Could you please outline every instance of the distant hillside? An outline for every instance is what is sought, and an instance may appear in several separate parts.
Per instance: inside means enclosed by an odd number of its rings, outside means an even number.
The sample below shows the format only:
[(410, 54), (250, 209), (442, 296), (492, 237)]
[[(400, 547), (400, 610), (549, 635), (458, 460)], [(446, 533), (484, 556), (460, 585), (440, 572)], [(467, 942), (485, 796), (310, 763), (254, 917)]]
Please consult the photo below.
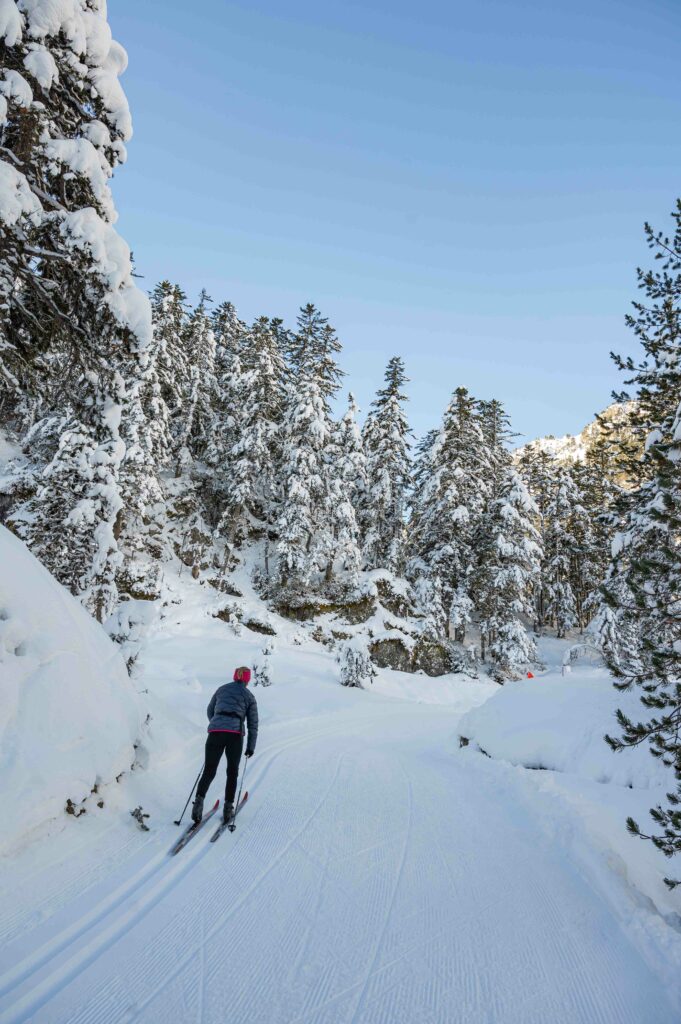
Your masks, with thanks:
[[(531, 449), (545, 451), (559, 464), (568, 465), (584, 462), (587, 452), (602, 432), (602, 428), (596, 418), (577, 435), (567, 435), (557, 438), (551, 435), (537, 439), (517, 448), (514, 452), (514, 458), (519, 459), (526, 450)], [(601, 419), (616, 426), (620, 424), (625, 431), (628, 418), (629, 404), (613, 403), (600, 414)]]

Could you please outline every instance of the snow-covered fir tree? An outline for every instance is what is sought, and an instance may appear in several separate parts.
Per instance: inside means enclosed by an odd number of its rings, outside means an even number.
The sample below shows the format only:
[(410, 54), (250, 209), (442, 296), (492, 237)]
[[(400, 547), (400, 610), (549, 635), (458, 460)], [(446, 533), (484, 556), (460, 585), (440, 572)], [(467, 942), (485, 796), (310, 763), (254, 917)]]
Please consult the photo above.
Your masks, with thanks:
[(288, 361), (294, 381), (314, 378), (318, 390), (324, 402), (325, 413), (329, 414), (329, 402), (337, 394), (344, 374), (338, 365), (336, 358), (342, 347), (334, 329), (313, 304), (309, 303), (300, 309), (297, 321), (297, 332), (282, 331), (279, 341), (286, 344)]
[[(546, 546), (546, 536), (550, 521), (548, 512), (555, 482), (556, 465), (550, 454), (537, 441), (524, 447), (517, 467), (537, 507), (536, 527), (538, 531), (540, 544), (543, 551)], [(546, 624), (548, 600), (544, 576), (544, 565), (542, 564), (540, 574), (535, 584), (534, 593), (534, 631), (540, 633)]]
[(154, 333), (155, 369), (161, 398), (167, 410), (172, 455), (177, 453), (177, 438), (182, 428), (182, 415), (185, 400), (189, 391), (189, 380), (190, 376), (187, 346), (188, 315), (189, 309), (186, 296), (181, 287), (166, 280), (159, 283), (151, 293), (152, 320)]
[(485, 508), (486, 486), (490, 473), (485, 442), (476, 409), (476, 400), (462, 387), (456, 390), (444, 415), (443, 425), (438, 437), (422, 449), (419, 472), (423, 481), (409, 524), (409, 558), (407, 571), (410, 579), (422, 589), (419, 579), (432, 580), (438, 577), (442, 590), (442, 599), (446, 620), (452, 622), (454, 638), (463, 644), (473, 608), (471, 590), (476, 538)]
[(4, 75), (0, 87), (1, 154), (0, 169), (4, 194), (12, 199), (0, 211), (3, 250), (0, 259), (0, 347), (3, 353), (2, 410), (21, 436), (29, 425), (39, 427), (30, 438), (41, 438), (41, 447), (28, 452), (44, 460), (32, 495), (13, 511), (15, 526), (42, 560), (102, 620), (117, 604), (116, 573), (120, 560), (121, 469), (126, 447), (121, 426), (144, 368), (151, 331), (149, 303), (133, 283), (129, 250), (114, 229), (115, 211), (107, 180), (125, 156), (124, 144), (131, 132), (129, 111), (117, 77), (125, 66), (125, 53), (110, 37), (103, 6), (80, 1), (67, 5), (18, 4), (7, 0), (2, 18)]
[(578, 617), (576, 599), (572, 588), (573, 567), (578, 556), (578, 543), (573, 531), (573, 512), (579, 504), (579, 496), (569, 469), (558, 467), (546, 513), (547, 523), (544, 534), (544, 557), (542, 569), (546, 618), (555, 629), (558, 638), (564, 638), (577, 622)]
[(323, 535), (328, 546), (325, 556), (326, 562), (325, 579), (328, 585), (336, 576), (341, 578), (345, 590), (351, 592), (355, 590), (358, 582), (358, 574), (362, 564), (360, 536), (355, 508), (359, 497), (365, 493), (366, 483), (366, 466), (361, 437), (356, 421), (357, 406), (351, 394), (348, 409), (339, 424), (334, 424), (325, 456), (326, 482), (326, 521), (328, 526)]
[(295, 597), (316, 589), (316, 574), (319, 569), (318, 554), (320, 545), (325, 556), (329, 548), (323, 536), (328, 529), (328, 523), (323, 520), (326, 509), (326, 476), (325, 451), (329, 441), (329, 424), (324, 401), (317, 380), (305, 375), (298, 378), (283, 425), (281, 485), (281, 505), (276, 525), (278, 562), (277, 573), (279, 590), (287, 595)]
[(182, 464), (186, 464), (189, 458), (203, 459), (209, 449), (214, 432), (217, 389), (216, 366), (216, 345), (207, 307), (209, 299), (203, 291), (198, 304), (189, 317), (186, 332), (186, 346), (188, 370), (188, 377), (183, 407), (179, 417), (180, 426), (178, 433), (178, 474)]
[(277, 338), (267, 317), (259, 317), (248, 334), (248, 348), (244, 350), (244, 362), (235, 358), (232, 389), (234, 404), (234, 444), (225, 455), (229, 479), (221, 527), (230, 543), (242, 541), (256, 531), (265, 537), (265, 572), (269, 575), (269, 536), (276, 516), (279, 469), (281, 461), (282, 423), (285, 408), (287, 371)]
[(359, 514), (365, 545), (365, 563), (368, 568), (383, 568), (399, 572), (404, 562), (405, 517), (410, 479), (410, 430), (405, 409), (407, 398), (403, 390), (407, 381), (403, 360), (396, 356), (390, 359), (385, 372), (385, 383), (372, 405), (363, 430), (363, 439), (367, 468), (367, 491)]
[[(612, 566), (603, 592), (612, 614), (607, 626), (616, 643), (604, 649), (619, 688), (639, 687), (645, 712), (638, 723), (619, 711), (620, 736), (608, 739), (615, 750), (648, 741), (651, 753), (669, 766), (676, 779), (676, 791), (667, 793), (667, 807), (658, 805), (650, 811), (658, 831), (649, 837), (668, 856), (681, 852), (681, 558), (681, 307), (681, 201), (673, 215), (676, 226), (672, 240), (646, 226), (646, 236), (660, 263), (659, 270), (638, 271), (639, 283), (645, 293), (648, 304), (634, 303), (635, 313), (627, 320), (644, 347), (645, 359), (635, 369), (631, 360), (623, 361), (629, 373), (650, 426), (639, 485), (630, 495), (623, 527), (615, 541)], [(626, 652), (632, 631), (639, 638), (633, 659), (611, 657), (612, 646)], [(639, 834), (639, 825), (629, 818), (630, 831)], [(618, 645), (618, 634), (626, 636)]]
[(499, 496), (490, 506), (481, 568), (476, 583), (476, 603), (478, 608), (482, 658), (492, 661), (494, 676), (500, 680), (517, 677), (520, 671), (537, 657), (535, 645), (529, 636), (525, 624), (532, 614), (532, 591), (540, 569), (541, 550), (534, 520), (537, 514), (536, 506), (516, 469), (507, 466), (501, 481)]
[(342, 641), (338, 648), (337, 655), (337, 661), (340, 666), (340, 681), (342, 686), (363, 688), (366, 684), (370, 684), (378, 673), (372, 661), (364, 640), (360, 637), (354, 637), (349, 639)]

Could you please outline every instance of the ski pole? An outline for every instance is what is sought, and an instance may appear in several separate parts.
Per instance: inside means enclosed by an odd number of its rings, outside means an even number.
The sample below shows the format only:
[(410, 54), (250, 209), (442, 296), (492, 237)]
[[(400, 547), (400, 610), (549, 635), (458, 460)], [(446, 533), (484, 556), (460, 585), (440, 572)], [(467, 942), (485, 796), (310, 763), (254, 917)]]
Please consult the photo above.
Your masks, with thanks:
[(186, 803), (181, 814), (179, 819), (174, 821), (175, 826), (179, 826), (180, 825), (185, 812), (190, 801), (198, 784), (200, 778), (203, 772), (205, 766), (202, 767), (194, 783)]
[[(244, 757), (244, 768), (242, 773), (241, 782), (237, 799), (236, 803), (234, 806), (234, 815), (236, 815), (236, 812), (240, 806), (241, 798), (246, 771), (248, 763), (248, 758)], [(229, 827), (232, 832), (235, 827), (233, 820)]]

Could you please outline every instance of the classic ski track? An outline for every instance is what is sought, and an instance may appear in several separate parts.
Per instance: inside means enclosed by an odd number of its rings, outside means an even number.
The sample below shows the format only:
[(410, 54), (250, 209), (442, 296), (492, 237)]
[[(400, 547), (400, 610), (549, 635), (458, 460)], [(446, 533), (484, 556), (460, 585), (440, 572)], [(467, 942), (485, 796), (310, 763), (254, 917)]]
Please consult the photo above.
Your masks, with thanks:
[[(395, 875), (390, 898), (384, 916), (379, 936), (374, 946), (369, 967), (363, 979), (356, 981), (337, 992), (311, 1010), (307, 1010), (293, 1019), (289, 1024), (302, 1024), (307, 1020), (314, 1020), (321, 1011), (338, 1002), (360, 987), (357, 1003), (348, 1024), (355, 1024), (358, 1014), (363, 1007), (365, 994), (382, 948), (403, 874), (412, 833), (413, 811), (413, 793), (411, 781), (400, 759), (400, 767), (405, 777), (409, 797), (408, 806), (408, 814), (399, 865)], [(397, 962), (407, 954), (404, 953), (389, 963)], [(377, 845), (384, 845), (384, 841)]]
[[(191, 869), (196, 861), (205, 854), (205, 846), (198, 846), (193, 856), (189, 855), (177, 862), (173, 861), (157, 885), (138, 902), (127, 908), (132, 898), (129, 894), (111, 912), (103, 914), (104, 926), (93, 939), (74, 950), (65, 963), (29, 989), (28, 993), (0, 1014), (0, 1024), (18, 1024), (31, 1019), (31, 1015), (47, 1002), (82, 970), (97, 960), (101, 954), (142, 919)], [(91, 929), (86, 927), (79, 934), (79, 938)], [(30, 972), (22, 981), (26, 982), (33, 976)], [(56, 958), (60, 953), (55, 953), (47, 962)], [(110, 924), (105, 922), (115, 914)], [(68, 941), (62, 951), (69, 949)]]
[[(56, 913), (82, 893), (83, 878), (80, 872), (71, 868), (71, 863), (78, 862), (78, 855), (92, 844), (92, 836), (84, 836), (70, 848), (68, 856), (29, 871), (18, 879), (22, 886), (31, 886), (35, 879), (49, 875), (64, 881), (57, 883), (41, 904), (42, 917), (40, 923), (48, 917), (51, 909)], [(100, 858), (88, 873), (88, 879), (93, 886), (107, 878), (113, 864), (119, 864), (131, 852), (133, 856), (154, 845), (153, 839), (147, 838), (140, 847), (141, 832), (131, 832), (130, 837), (109, 856)], [(18, 904), (14, 912), (4, 917), (0, 929), (0, 944), (9, 944), (19, 935), (37, 925), (34, 920), (26, 919), (26, 911), (23, 904)], [(115, 836), (118, 824), (113, 822), (98, 835), (98, 844), (106, 851), (106, 837), (111, 834)], [(4, 891), (0, 891), (0, 901), (4, 895)], [(40, 839), (41, 844), (48, 839)]]
[[(508, 833), (512, 862), (520, 867), (519, 877), (526, 890), (532, 914), (538, 923), (537, 939), (549, 938), (549, 960), (556, 975), (548, 974), (545, 962), (533, 960), (531, 943), (504, 946), (502, 962), (507, 972), (531, 972), (541, 980), (518, 991), (511, 1011), (503, 1002), (503, 987), (490, 986), (485, 975), (492, 963), (482, 944), (469, 964), (475, 969), (457, 972), (457, 945), (452, 943), (452, 917), (445, 919), (437, 904), (426, 905), (414, 922), (420, 926), (411, 930), (411, 921), (425, 892), (418, 879), (423, 851), (419, 844), (425, 809), (414, 799), (412, 771), (416, 766), (390, 744), (387, 763), (399, 768), (389, 793), (394, 824), (379, 842), (366, 842), (372, 833), (366, 829), (355, 832), (348, 845), (337, 847), (331, 840), (330, 823), (337, 827), (340, 812), (344, 819), (353, 809), (353, 793), (361, 793), (359, 776), (345, 772), (348, 750), (322, 742), (330, 736), (347, 741), (348, 718), (333, 715), (325, 728), (274, 743), (263, 750), (252, 779), (255, 788), (284, 753), (316, 742), (321, 749), (312, 756), (312, 772), (324, 765), (317, 782), (332, 775), (321, 799), (312, 806), (313, 789), (301, 811), (310, 813), (290, 837), (267, 818), (267, 801), (254, 817), (259, 827), (242, 848), (247, 854), (259, 849), (264, 868), (255, 879), (241, 856), (234, 858), (240, 843), (217, 861), (206, 861), (194, 883), (188, 877), (207, 854), (208, 844), (194, 839), (195, 848), (181, 856), (182, 871), (164, 874), (148, 897), (130, 906), (138, 890), (158, 877), (159, 869), (168, 863), (164, 849), (139, 869), (131, 886), (122, 886), (99, 903), (100, 920), (93, 951), (79, 944), (85, 935), (98, 928), (90, 912), (71, 926), (81, 931), (66, 936), (61, 953), (77, 946), (68, 962), (54, 965), (52, 972), (0, 1016), (0, 1024), (44, 1020), (32, 1014), (64, 992), (47, 1017), (65, 1024), (124, 1024), (160, 1022), (209, 1024), (223, 1017), (211, 985), (224, 965), (219, 957), (220, 934), (231, 919), (239, 915), (227, 932), (249, 915), (261, 915), (273, 890), (300, 874), (300, 854), (316, 865), (317, 886), (305, 903), (305, 926), (296, 944), (281, 947), (281, 958), (261, 966), (255, 976), (260, 986), (255, 1004), (242, 988), (232, 991), (232, 1020), (247, 1020), (249, 1011), (255, 1020), (292, 1024), (355, 1024), (403, 1022), (404, 1005), (411, 1007), (410, 1020), (422, 1019), (425, 1024), (449, 1024), (471, 1020), (488, 1022), (536, 1022), (539, 1005), (546, 1019), (595, 1024), (649, 1024), (671, 1020), (654, 997), (650, 1018), (636, 1011), (617, 988), (624, 967), (633, 962), (622, 958), (621, 944), (590, 940), (583, 949), (575, 940), (581, 935), (581, 919), (588, 937), (590, 924), (597, 931), (610, 924), (611, 917), (597, 912), (603, 901), (566, 903), (560, 888), (553, 892), (552, 882), (557, 879), (570, 892), (570, 874), (583, 883), (580, 871), (549, 859), (546, 873), (524, 871), (526, 850), (534, 854), (534, 845), (516, 836), (520, 823), (510, 816), (504, 797), (485, 775), (458, 767), (455, 795), (460, 801), (457, 834), (474, 832), (479, 820), (477, 805), (462, 798), (472, 782), (483, 809), (495, 820), (500, 835)], [(382, 857), (385, 884), (378, 891), (366, 885), (366, 869), (361, 872), (363, 895), (370, 903), (375, 927), (362, 933), (362, 955), (352, 977), (343, 977), (341, 988), (334, 989), (340, 977), (317, 959), (313, 984), (301, 990), (302, 980), (297, 981), (295, 1012), (277, 1000), (277, 987), (299, 976), (319, 940), (318, 918), (325, 922), (334, 899), (328, 890), (339, 882), (331, 859), (357, 855), (389, 843), (389, 859)], [(438, 818), (432, 817), (431, 851), (438, 854), (437, 870), (453, 894), (460, 890), (462, 900), (456, 911), (454, 936), (464, 937), (482, 922), (522, 920), (523, 909), (513, 888), (497, 884), (490, 894), (474, 869), (479, 855), (470, 841), (462, 843), (457, 858), (451, 856), (452, 829), (437, 826)], [(127, 966), (124, 978), (99, 967), (93, 977), (84, 972), (83, 985), (74, 984), (74, 974), (85, 970), (118, 941), (117, 952), (126, 949), (120, 941), (125, 932), (138, 926), (164, 898), (184, 884), (199, 887), (200, 903), (191, 902), (186, 941), (147, 951), (142, 945), (146, 935), (157, 934), (159, 917), (152, 917), (141, 933), (131, 937), (132, 952), (123, 959)], [(432, 789), (430, 807), (436, 807), (450, 791), (451, 779), (431, 760), (428, 776), (420, 765), (420, 782)], [(46, 956), (41, 969), (32, 965), (35, 955), (22, 961), (26, 980), (38, 975), (58, 954), (51, 948), (60, 936), (56, 936), (40, 950)], [(219, 881), (222, 898), (236, 891), (240, 896), (223, 908), (199, 881), (206, 869), (213, 883)], [(172, 914), (160, 933), (172, 934), (186, 915), (171, 901)], [(376, 727), (376, 718), (369, 714), (364, 722), (351, 721), (353, 739)], [(415, 959), (428, 964), (431, 974), (420, 981), (409, 975)], [(400, 772), (408, 783), (408, 815), (404, 815), (404, 788), (398, 784)], [(552, 937), (564, 931), (566, 941), (557, 954)], [(279, 975), (290, 953), (295, 953), (295, 964)], [(273, 1005), (261, 1003), (272, 985)], [(512, 807), (519, 810), (524, 802), (513, 794)], [(205, 911), (212, 903), (218, 916), (209, 918)], [(411, 899), (406, 877), (417, 887)], [(186, 912), (188, 893), (178, 893)], [(332, 757), (318, 756), (327, 752), (338, 755), (334, 770)], [(9, 993), (21, 982), (13, 982), (4, 990)], [(488, 912), (507, 906), (502, 915)], [(261, 895), (257, 891), (273, 872)], [(119, 904), (104, 906), (120, 895)], [(573, 979), (568, 990), (565, 986), (565, 977)], [(592, 948), (597, 954), (595, 960), (589, 959)], [(535, 811), (528, 809), (530, 825)], [(381, 720), (385, 719), (387, 709), (381, 709)], [(401, 913), (409, 923), (405, 929)], [(345, 872), (343, 881), (353, 878)], [(229, 881), (234, 874), (238, 885)], [(596, 978), (594, 964), (601, 972)]]
[[(28, 1005), (31, 1012), (48, 1002), (79, 970), (95, 961), (122, 933), (138, 923), (184, 876), (197, 860), (206, 853), (210, 841), (193, 845), (189, 853), (177, 860), (168, 858), (168, 851), (165, 847), (140, 869), (134, 881), (120, 886), (115, 893), (103, 898), (95, 909), (54, 937), (37, 952), (28, 957), (0, 977), (0, 999), (9, 996), (13, 990), (26, 983), (36, 974), (49, 967), (50, 962), (77, 945), (94, 928), (101, 925), (98, 937), (91, 940), (80, 950), (76, 949), (64, 965), (40, 982), (26, 995), (0, 1013), (0, 1024), (14, 1024), (27, 1019), (23, 1012)], [(258, 765), (259, 771), (254, 780), (254, 785), (264, 776), (274, 760), (290, 748), (322, 738), (328, 732), (335, 733), (335, 728), (271, 745), (262, 752), (270, 755), (265, 765)], [(130, 914), (126, 913), (126, 906), (149, 881), (154, 879), (160, 872), (163, 876), (154, 898), (144, 899)], [(107, 920), (115, 916), (116, 921), (107, 927)]]
[[(4, 999), (13, 991), (47, 966), (49, 962), (65, 953), (70, 946), (75, 946), (88, 932), (100, 925), (106, 927), (107, 918), (122, 912), (126, 903), (168, 866), (168, 848), (156, 852), (136, 873), (133, 879), (122, 884), (112, 893), (108, 894), (91, 910), (56, 935), (30, 956), (0, 975), (0, 999)], [(253, 774), (254, 784), (259, 783), (276, 759), (289, 748), (311, 742), (337, 730), (332, 728), (271, 744), (262, 751), (261, 761), (257, 766), (258, 772)], [(5, 1016), (9, 1009), (0, 1013), (0, 1024), (4, 1024)], [(167, 873), (173, 877), (176, 873), (185, 874), (178, 869), (173, 873), (169, 867)], [(204, 844), (199, 843), (191, 848), (197, 852)], [(191, 858), (192, 865), (197, 858), (196, 853)], [(184, 864), (187, 858), (183, 857), (180, 863)]]
[(413, 791), (411, 781), (400, 758), (399, 763), (407, 784), (408, 794), (408, 813), (403, 846), (400, 861), (388, 906), (387, 906), (378, 939), (375, 945), (371, 961), (361, 985), (359, 998), (350, 1020), (350, 1024), (356, 1024), (359, 1018), (358, 1016), (363, 1009), (368, 986), (372, 976), (382, 949), (386, 933), (393, 911), (397, 894), (399, 890), (403, 875), (412, 833), (413, 809)]
[(120, 886), (101, 900), (93, 909), (55, 936), (33, 954), (0, 976), (0, 999), (4, 997), (76, 942), (88, 931), (103, 921), (114, 912), (152, 878), (167, 861), (167, 852), (159, 852), (138, 871), (134, 879)]
[[(168, 986), (215, 934), (221, 930), (229, 919), (245, 902), (282, 859), (307, 829), (323, 806), (337, 781), (344, 755), (340, 754), (338, 759), (334, 773), (330, 783), (311, 813), (296, 832), (279, 851), (259, 875), (255, 877), (250, 887), (242, 892), (239, 898), (232, 904), (227, 912), (218, 919), (204, 936), (199, 944), (195, 945), (176, 963), (172, 972), (164, 976), (151, 993), (135, 1007), (134, 1016), (130, 1016), (125, 1019), (125, 1024), (132, 1024), (155, 998), (159, 992)], [(4, 1023), (0, 1017), (0, 1024)]]

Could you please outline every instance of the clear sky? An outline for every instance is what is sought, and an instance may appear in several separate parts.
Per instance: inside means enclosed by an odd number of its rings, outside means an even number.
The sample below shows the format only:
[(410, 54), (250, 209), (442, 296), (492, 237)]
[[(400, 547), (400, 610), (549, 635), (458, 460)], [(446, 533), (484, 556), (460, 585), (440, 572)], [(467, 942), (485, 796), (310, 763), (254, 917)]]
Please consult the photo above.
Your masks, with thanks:
[(299, 304), (312, 300), (331, 318), (344, 345), (343, 367), (362, 407), (366, 409), (391, 354), (401, 354), (408, 366), (411, 422), (418, 435), (437, 423), (451, 391), (462, 383), (480, 398), (501, 398), (522, 436), (575, 432), (606, 404), (619, 377), (608, 358), (609, 350), (636, 351), (622, 318), (636, 292), (635, 267), (649, 260), (641, 229), (646, 219), (663, 228), (681, 186), (680, 78), (681, 0), (420, 0), (247, 0), (109, 0), (109, 15), (116, 38), (127, 48), (131, 62), (123, 80), (136, 125), (127, 163), (114, 180), (120, 230), (133, 249), (143, 288), (164, 277), (179, 281), (193, 299), (204, 286), (215, 300), (232, 299), (245, 320), (266, 313), (293, 321)]

